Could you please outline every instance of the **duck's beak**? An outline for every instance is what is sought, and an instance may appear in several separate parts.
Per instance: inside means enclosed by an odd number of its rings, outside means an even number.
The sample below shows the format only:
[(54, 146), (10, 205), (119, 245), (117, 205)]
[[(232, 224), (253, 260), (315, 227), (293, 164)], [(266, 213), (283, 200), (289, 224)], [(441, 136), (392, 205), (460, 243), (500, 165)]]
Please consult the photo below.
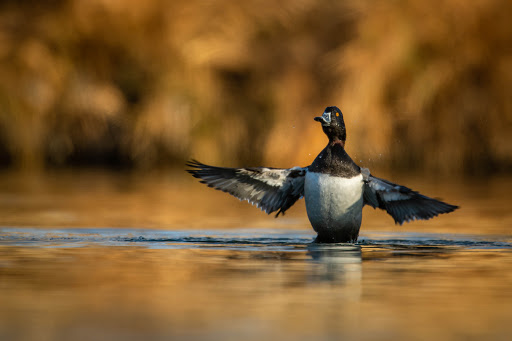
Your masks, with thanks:
[(318, 117), (315, 117), (314, 120), (322, 123), (322, 125), (326, 125), (324, 126), (330, 125), (331, 121), (331, 113), (329, 112), (324, 112), (322, 116)]

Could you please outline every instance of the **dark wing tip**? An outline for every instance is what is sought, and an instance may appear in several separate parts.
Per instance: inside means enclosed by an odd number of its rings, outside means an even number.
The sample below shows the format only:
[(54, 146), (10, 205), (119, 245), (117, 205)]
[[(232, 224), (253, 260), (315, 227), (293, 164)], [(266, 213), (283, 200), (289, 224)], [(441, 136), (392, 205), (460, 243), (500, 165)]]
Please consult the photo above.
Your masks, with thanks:
[(408, 222), (416, 220), (427, 220), (442, 214), (449, 213), (459, 208), (459, 206), (449, 204), (437, 199), (431, 198), (421, 194), (404, 186), (398, 185), (387, 180), (374, 177), (366, 171), (362, 176), (366, 176), (365, 185), (364, 198), (365, 204), (382, 209), (392, 216), (396, 224), (402, 225), (404, 222)]
[(188, 160), (185, 164), (187, 167), (196, 168), (202, 168), (206, 165), (194, 159), (190, 159), (192, 160)]
[[(197, 160), (193, 159), (191, 159), (185, 163), (186, 166), (192, 168), (184, 170), (193, 176), (193, 177), (201, 179), (204, 179), (205, 176), (218, 175), (219, 175), (219, 171), (223, 171), (223, 168), (216, 167), (207, 165), (202, 163)], [(207, 184), (207, 182), (203, 181), (199, 182)], [(212, 186), (208, 185), (210, 186), (208, 187), (214, 187)]]
[(454, 205), (449, 204), (445, 203), (447, 206), (447, 211), (442, 213), (449, 213), (454, 211), (460, 208), (460, 206)]
[(197, 173), (201, 170), (202, 170), (204, 165), (202, 164), (198, 161), (194, 159), (190, 159), (192, 160), (188, 160), (185, 164), (186, 166), (192, 168), (190, 169), (186, 169), (185, 171), (192, 175), (192, 176), (196, 178), (200, 178), (199, 174)]
[(447, 214), (459, 208), (459, 206), (449, 204), (442, 201), (422, 196), (422, 200), (415, 205), (409, 202), (410, 207), (402, 206), (404, 202), (388, 203), (387, 204), (386, 210), (391, 214), (397, 225), (401, 225), (405, 222), (408, 222), (416, 220), (429, 220), (441, 214)]

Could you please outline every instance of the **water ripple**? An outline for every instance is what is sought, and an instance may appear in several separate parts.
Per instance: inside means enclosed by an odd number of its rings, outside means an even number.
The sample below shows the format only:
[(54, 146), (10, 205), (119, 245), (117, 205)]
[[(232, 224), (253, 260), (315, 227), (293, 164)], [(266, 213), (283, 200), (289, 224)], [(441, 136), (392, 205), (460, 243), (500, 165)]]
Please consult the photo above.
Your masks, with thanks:
[[(312, 244), (314, 236), (310, 231), (247, 229), (233, 231), (171, 231), (136, 229), (100, 229), (96, 228), (86, 229), (47, 229), (25, 228), (0, 228), (0, 245), (18, 245), (45, 247), (77, 247), (94, 245), (105, 246), (133, 246), (151, 248), (168, 248), (172, 249), (195, 248), (216, 248), (254, 250), (271, 250), (290, 251), (303, 250)], [(438, 234), (407, 232), (386, 233), (380, 232), (364, 232), (357, 244), (362, 248), (410, 249), (444, 248), (489, 249), (512, 249), (512, 243), (509, 236), (474, 235), (456, 234)], [(338, 244), (321, 245), (317, 247), (342, 247)]]

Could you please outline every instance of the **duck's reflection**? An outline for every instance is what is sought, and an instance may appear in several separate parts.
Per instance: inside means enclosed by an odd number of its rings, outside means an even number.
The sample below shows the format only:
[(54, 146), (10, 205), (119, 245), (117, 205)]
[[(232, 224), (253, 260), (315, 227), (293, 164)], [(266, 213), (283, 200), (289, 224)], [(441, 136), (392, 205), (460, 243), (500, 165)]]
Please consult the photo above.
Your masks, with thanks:
[(314, 243), (307, 246), (308, 253), (312, 258), (310, 275), (312, 281), (327, 281), (345, 285), (359, 284), (362, 276), (362, 254), (360, 246), (351, 244), (322, 244)]

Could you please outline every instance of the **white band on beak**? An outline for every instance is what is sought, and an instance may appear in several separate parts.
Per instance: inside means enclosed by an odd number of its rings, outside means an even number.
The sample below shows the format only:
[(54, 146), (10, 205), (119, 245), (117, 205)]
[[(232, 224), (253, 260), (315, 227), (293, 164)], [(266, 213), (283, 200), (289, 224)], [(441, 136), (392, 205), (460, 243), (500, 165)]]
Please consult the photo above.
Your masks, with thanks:
[(322, 116), (324, 123), (329, 124), (331, 123), (331, 112), (324, 112)]

